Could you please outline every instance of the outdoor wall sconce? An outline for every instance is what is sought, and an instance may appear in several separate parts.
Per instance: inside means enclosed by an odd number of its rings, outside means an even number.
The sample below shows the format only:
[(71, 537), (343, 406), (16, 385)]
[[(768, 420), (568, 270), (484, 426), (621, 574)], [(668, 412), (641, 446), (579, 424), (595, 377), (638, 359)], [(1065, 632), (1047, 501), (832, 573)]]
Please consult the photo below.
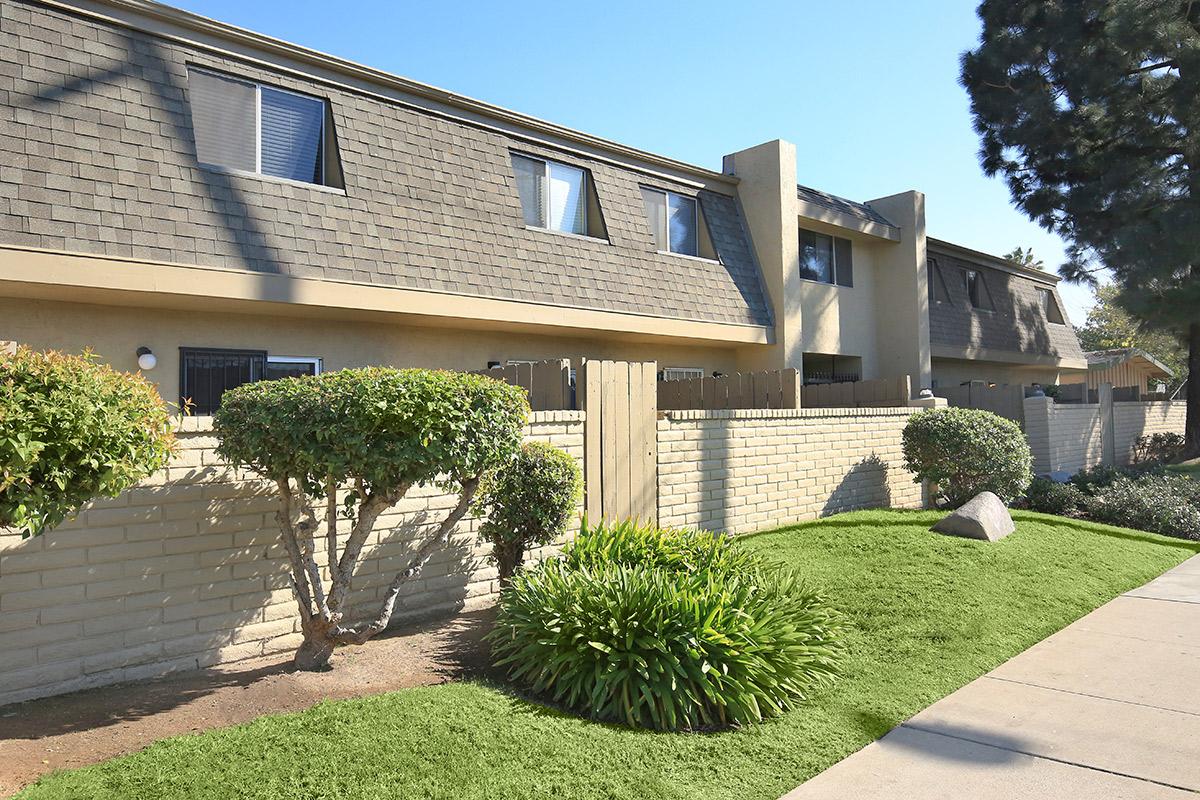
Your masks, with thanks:
[(498, 361), (487, 361), (487, 369), (497, 369), (501, 368), (501, 363)]
[(157, 364), (157, 358), (148, 347), (143, 346), (138, 348), (136, 352), (138, 365), (141, 370), (148, 371), (154, 369)]

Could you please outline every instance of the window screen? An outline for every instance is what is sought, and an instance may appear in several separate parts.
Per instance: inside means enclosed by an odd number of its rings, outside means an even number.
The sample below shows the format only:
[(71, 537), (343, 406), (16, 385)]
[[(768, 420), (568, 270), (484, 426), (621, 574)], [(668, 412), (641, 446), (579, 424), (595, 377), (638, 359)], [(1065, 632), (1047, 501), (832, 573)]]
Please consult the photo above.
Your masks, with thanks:
[(191, 413), (198, 415), (212, 415), (219, 407), (221, 397), (225, 391), (247, 383), (263, 379), (266, 371), (266, 353), (261, 351), (185, 348), (181, 348), (181, 365), (180, 382), (181, 402), (190, 400)]
[(257, 170), (257, 87), (253, 84), (198, 70), (188, 70), (188, 89), (198, 160), (203, 163), (253, 172)]
[(667, 219), (667, 210), (666, 193), (642, 187), (641, 192), (649, 225), (653, 234), (656, 250), (665, 251), (669, 249), (669, 239)]
[(284, 378), (316, 375), (320, 373), (320, 360), (313, 358), (293, 358), (272, 356), (267, 359), (265, 367), (265, 377), (268, 381)]

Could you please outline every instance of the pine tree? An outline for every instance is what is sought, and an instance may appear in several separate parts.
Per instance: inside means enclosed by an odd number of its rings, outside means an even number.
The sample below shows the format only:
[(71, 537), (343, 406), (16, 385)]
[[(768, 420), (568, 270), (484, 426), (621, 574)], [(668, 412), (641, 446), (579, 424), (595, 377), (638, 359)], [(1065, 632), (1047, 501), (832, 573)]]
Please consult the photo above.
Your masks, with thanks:
[[(1187, 347), (1191, 375), (1200, 375), (1200, 3), (1183, 0), (984, 0), (977, 11), (983, 23), (980, 47), (963, 55), (961, 80), (970, 95), (975, 126), (982, 139), (981, 160), (985, 173), (1004, 176), (1017, 207), (1068, 242), (1068, 260), (1060, 270), (1067, 279), (1095, 284), (1097, 274), (1106, 270), (1118, 288), (1117, 302), (1134, 317), (1178, 337)], [(1200, 454), (1200, 379), (1188, 383), (1186, 437), (1190, 455)]]

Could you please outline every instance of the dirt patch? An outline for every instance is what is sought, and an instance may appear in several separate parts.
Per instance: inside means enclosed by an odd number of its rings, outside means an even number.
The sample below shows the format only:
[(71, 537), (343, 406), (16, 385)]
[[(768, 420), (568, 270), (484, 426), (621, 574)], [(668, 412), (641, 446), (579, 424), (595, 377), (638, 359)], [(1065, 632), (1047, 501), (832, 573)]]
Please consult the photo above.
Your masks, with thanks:
[(119, 685), (0, 707), (0, 797), (7, 797), (51, 770), (79, 767), (140, 750), (155, 741), (173, 736), (243, 723), (263, 715), (302, 710), (323, 700), (353, 698), (483, 674), (487, 671), (486, 646), (480, 641), (493, 622), (493, 609), (465, 613), (453, 618), (397, 629), (364, 645), (338, 649), (327, 673), (294, 672), (286, 654), (132, 684)]

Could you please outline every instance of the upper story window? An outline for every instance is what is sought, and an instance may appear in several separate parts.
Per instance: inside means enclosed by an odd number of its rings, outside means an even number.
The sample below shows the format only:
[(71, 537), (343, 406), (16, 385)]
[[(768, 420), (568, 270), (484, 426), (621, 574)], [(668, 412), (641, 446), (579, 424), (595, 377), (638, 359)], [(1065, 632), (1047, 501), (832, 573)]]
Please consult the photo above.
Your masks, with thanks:
[(1048, 321), (1055, 324), (1065, 324), (1065, 319), (1053, 291), (1039, 287), (1038, 291), (1040, 304)]
[(950, 296), (942, 270), (936, 259), (930, 257), (927, 261), (928, 271), (927, 278), (930, 304), (949, 302)]
[(976, 309), (990, 311), (994, 310), (994, 305), (983, 275), (979, 270), (963, 269), (963, 274), (965, 287), (971, 306)]
[(852, 246), (850, 240), (801, 229), (800, 234), (800, 275), (802, 279), (848, 287), (853, 286)]
[(195, 68), (188, 68), (188, 92), (198, 160), (206, 165), (321, 185), (341, 186), (341, 176), (332, 134), (331, 114), (325, 100)]
[(525, 222), (528, 226), (585, 236), (603, 238), (605, 234), (598, 203), (587, 171), (581, 168), (554, 161), (513, 153), (511, 157)]
[(643, 186), (641, 192), (649, 225), (658, 251), (716, 260), (716, 255), (696, 198)]

